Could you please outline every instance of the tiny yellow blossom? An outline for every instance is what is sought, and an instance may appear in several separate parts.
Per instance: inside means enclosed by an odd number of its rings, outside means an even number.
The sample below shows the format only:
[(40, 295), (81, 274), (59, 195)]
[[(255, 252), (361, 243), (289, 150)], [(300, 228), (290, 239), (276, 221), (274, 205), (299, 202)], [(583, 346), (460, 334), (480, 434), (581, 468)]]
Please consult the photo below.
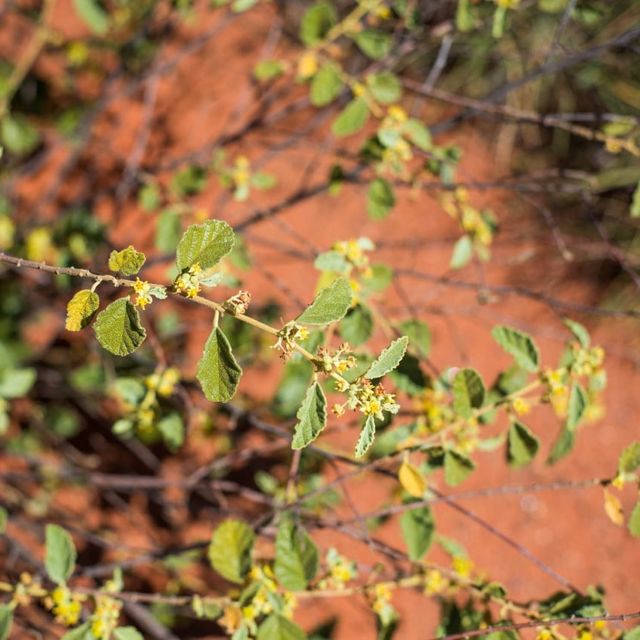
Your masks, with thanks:
[(531, 406), (529, 402), (525, 398), (517, 397), (512, 402), (512, 407), (517, 415), (522, 416), (528, 414), (531, 410)]
[(401, 123), (407, 121), (408, 116), (404, 108), (399, 105), (391, 105), (388, 109), (388, 115), (394, 120)]
[(473, 563), (469, 558), (461, 556), (457, 556), (453, 558), (452, 567), (455, 573), (461, 577), (468, 578), (471, 574), (473, 567)]
[(302, 79), (307, 79), (313, 77), (316, 73), (318, 69), (318, 60), (316, 54), (312, 51), (306, 51), (299, 59), (297, 71), (298, 77)]

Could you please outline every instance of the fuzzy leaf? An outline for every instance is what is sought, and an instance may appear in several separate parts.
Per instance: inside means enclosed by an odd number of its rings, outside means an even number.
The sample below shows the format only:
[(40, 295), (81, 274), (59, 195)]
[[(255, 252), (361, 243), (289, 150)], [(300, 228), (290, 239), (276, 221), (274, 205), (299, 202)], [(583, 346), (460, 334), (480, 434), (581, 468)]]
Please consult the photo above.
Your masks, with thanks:
[(624, 474), (632, 473), (640, 468), (640, 440), (632, 443), (624, 449), (619, 458), (618, 467), (619, 473)]
[(590, 345), (590, 337), (588, 332), (586, 328), (581, 324), (577, 322), (570, 319), (565, 319), (564, 323), (578, 341), (580, 345), (584, 348), (588, 348)]
[(292, 449), (302, 449), (315, 440), (326, 425), (327, 419), (326, 398), (320, 384), (316, 382), (309, 387), (306, 393), (303, 401), (296, 415), (298, 421), (295, 426), (292, 444)]
[(449, 450), (445, 452), (444, 461), (445, 480), (449, 485), (454, 486), (459, 484), (464, 481), (475, 468), (475, 465), (472, 460), (455, 451)]
[(636, 537), (640, 537), (640, 500), (638, 500), (635, 505), (630, 516), (628, 523), (628, 528), (632, 536)]
[(538, 451), (539, 447), (539, 442), (535, 435), (523, 424), (518, 421), (514, 421), (511, 425), (508, 434), (508, 439), (507, 460), (510, 465), (516, 467), (520, 467), (530, 463), (533, 459)]
[(469, 235), (462, 235), (456, 242), (454, 246), (450, 263), (450, 267), (453, 269), (459, 269), (466, 265), (470, 260), (473, 254), (473, 243)]
[(376, 429), (374, 416), (369, 415), (366, 419), (365, 423), (362, 429), (355, 448), (355, 453), (356, 457), (362, 457), (364, 455), (374, 442)]
[(367, 195), (367, 210), (369, 217), (375, 220), (380, 220), (386, 218), (393, 208), (395, 204), (395, 196), (392, 188), (389, 182), (382, 178), (376, 178), (371, 183)]
[(313, 105), (319, 107), (326, 106), (335, 100), (341, 93), (343, 86), (343, 82), (338, 69), (334, 64), (324, 64), (313, 77), (310, 88), (310, 100)]
[(110, 270), (114, 272), (118, 272), (128, 276), (134, 275), (138, 273), (146, 261), (146, 257), (144, 253), (137, 251), (132, 245), (120, 251), (113, 250), (110, 255), (108, 265)]
[(81, 290), (76, 293), (67, 304), (67, 313), (65, 327), (68, 331), (79, 331), (90, 323), (91, 319), (99, 306), (99, 298), (98, 294), (90, 290)]
[(532, 338), (527, 334), (505, 326), (496, 326), (492, 332), (492, 336), (501, 347), (514, 358), (514, 359), (521, 367), (530, 372), (536, 372), (539, 366), (539, 352)]
[(305, 590), (308, 584), (315, 576), (318, 569), (319, 553), (315, 543), (303, 529), (293, 522), (292, 517), (283, 517), (279, 526), (275, 544), (275, 554), (274, 569), (276, 577), (281, 586), (292, 591), (300, 591)]
[(399, 328), (402, 333), (408, 337), (410, 345), (417, 351), (418, 355), (425, 357), (429, 355), (431, 347), (431, 332), (428, 326), (425, 322), (415, 319), (411, 319), (405, 321), (400, 324)]
[(123, 627), (115, 628), (114, 633), (115, 640), (144, 640), (142, 635), (135, 627), (131, 626), (127, 626)]
[(379, 73), (368, 75), (366, 79), (367, 85), (372, 94), (377, 101), (383, 104), (388, 104), (396, 102), (401, 98), (402, 92), (402, 86), (397, 76), (389, 71), (383, 71)]
[(75, 11), (90, 28), (95, 33), (99, 35), (103, 35), (109, 30), (109, 15), (96, 0), (73, 0)]
[(431, 546), (435, 529), (435, 525), (431, 510), (427, 505), (404, 512), (400, 519), (400, 523), (403, 536), (408, 552), (409, 557), (412, 561), (419, 562)]
[(229, 519), (222, 522), (214, 531), (208, 551), (208, 558), (213, 568), (223, 577), (233, 583), (242, 584), (251, 567), (251, 556), (255, 539), (255, 535), (250, 526), (239, 520)]
[(0, 640), (8, 640), (11, 630), (13, 619), (13, 610), (7, 605), (0, 605)]
[(96, 321), (93, 326), (98, 341), (102, 347), (115, 355), (124, 356), (134, 352), (144, 342), (147, 332), (141, 324), (137, 308), (126, 298), (120, 298), (98, 314)]
[(332, 131), (335, 136), (342, 137), (356, 133), (364, 127), (368, 120), (369, 116), (369, 109), (365, 100), (361, 97), (357, 97), (349, 102), (333, 122), (332, 127)]
[(332, 3), (322, 0), (317, 2), (307, 9), (301, 21), (300, 32), (301, 39), (306, 46), (311, 45), (321, 40), (336, 23), (337, 19), (336, 11)]
[(339, 320), (344, 317), (351, 305), (352, 301), (352, 291), (348, 281), (341, 277), (336, 279), (333, 283), (319, 292), (309, 307), (302, 312), (295, 321), (299, 323), (314, 325), (325, 325)]
[(364, 343), (371, 337), (373, 330), (373, 318), (371, 313), (367, 307), (359, 303), (347, 313), (340, 323), (340, 334), (344, 340), (348, 342), (351, 346), (358, 346)]
[(178, 269), (182, 272), (197, 263), (204, 270), (214, 266), (231, 251), (234, 245), (235, 237), (233, 229), (224, 221), (218, 220), (210, 220), (201, 224), (189, 226), (178, 243), (176, 258)]
[(554, 464), (559, 460), (568, 454), (572, 450), (575, 443), (575, 431), (569, 429), (564, 424), (557, 438), (547, 459), (547, 464)]
[(206, 342), (202, 356), (198, 364), (197, 376), (206, 398), (213, 402), (226, 402), (232, 398), (238, 386), (242, 371), (233, 354), (229, 341), (220, 328), (216, 327), (211, 332)]
[(52, 581), (58, 584), (65, 583), (74, 571), (76, 558), (76, 550), (72, 539), (68, 532), (59, 526), (54, 524), (50, 524), (46, 526), (45, 534), (46, 544), (45, 567), (48, 575)]
[(404, 490), (411, 496), (415, 498), (420, 498), (423, 496), (427, 486), (427, 483), (422, 473), (412, 464), (408, 460), (404, 460), (399, 468), (398, 479)]
[(392, 342), (373, 362), (365, 374), (365, 378), (370, 379), (374, 379), (382, 377), (397, 367), (404, 356), (408, 343), (408, 338), (404, 336)]
[(287, 618), (279, 614), (275, 613), (269, 616), (260, 624), (257, 634), (257, 640), (307, 640), (307, 636), (303, 630), (296, 624)]
[(568, 403), (566, 425), (568, 430), (574, 430), (584, 415), (585, 412), (588, 405), (588, 396), (582, 387), (578, 382), (574, 382), (570, 391)]
[(389, 51), (393, 42), (392, 36), (389, 34), (370, 29), (366, 29), (354, 35), (354, 39), (357, 45), (365, 55), (372, 59), (377, 60), (385, 56)]
[(480, 408), (484, 404), (485, 388), (481, 377), (475, 369), (465, 368), (457, 372), (453, 382), (453, 407), (455, 411), (463, 417), (468, 419), (472, 417), (474, 409)]

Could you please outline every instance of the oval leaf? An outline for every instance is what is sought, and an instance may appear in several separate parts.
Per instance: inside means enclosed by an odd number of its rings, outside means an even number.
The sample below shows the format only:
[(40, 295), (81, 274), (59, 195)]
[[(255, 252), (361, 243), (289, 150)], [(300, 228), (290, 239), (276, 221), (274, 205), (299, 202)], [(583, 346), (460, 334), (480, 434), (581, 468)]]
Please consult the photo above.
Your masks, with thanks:
[(52, 581), (58, 584), (65, 583), (74, 571), (76, 558), (76, 550), (71, 536), (60, 526), (53, 524), (46, 525), (45, 536), (46, 542), (45, 567), (48, 575)]
[(355, 447), (355, 453), (356, 457), (362, 457), (364, 455), (374, 442), (376, 429), (374, 416), (368, 415)]
[(292, 444), (292, 449), (302, 449), (317, 438), (326, 425), (327, 419), (326, 403), (326, 398), (320, 385), (316, 382), (309, 387), (306, 393), (303, 401), (296, 415), (298, 421), (295, 426)]
[(307, 637), (305, 633), (300, 627), (290, 620), (279, 614), (272, 614), (262, 622), (258, 629), (257, 640), (306, 640)]
[(408, 460), (404, 460), (399, 468), (398, 479), (404, 490), (411, 496), (415, 498), (421, 498), (426, 490), (427, 484), (425, 479), (421, 472), (412, 464)]
[(376, 178), (371, 183), (367, 195), (367, 210), (369, 217), (375, 220), (380, 220), (386, 218), (391, 211), (395, 204), (395, 196), (392, 188), (389, 182), (382, 178)]
[(570, 391), (568, 403), (566, 425), (567, 429), (574, 430), (584, 415), (588, 405), (588, 397), (585, 391), (578, 382), (574, 382)]
[(353, 134), (357, 132), (365, 126), (369, 116), (369, 110), (366, 102), (363, 98), (359, 97), (349, 102), (346, 106), (340, 113), (332, 125), (332, 131), (335, 136), (341, 137)]
[(214, 532), (208, 551), (208, 558), (213, 568), (227, 580), (238, 584), (242, 584), (251, 566), (251, 558), (255, 537), (253, 530), (244, 522), (237, 520), (229, 519), (221, 523)]
[(339, 320), (344, 317), (351, 305), (352, 301), (352, 291), (348, 281), (344, 278), (337, 278), (332, 284), (320, 291), (311, 304), (295, 321), (299, 323), (314, 325), (325, 325)]
[(527, 334), (505, 326), (496, 326), (492, 332), (492, 336), (501, 347), (514, 358), (514, 359), (521, 367), (530, 372), (536, 372), (539, 366), (539, 353), (537, 348), (531, 337)]
[(179, 271), (183, 271), (197, 263), (204, 270), (214, 266), (231, 251), (234, 245), (235, 238), (233, 229), (225, 222), (220, 220), (210, 220), (201, 224), (189, 226), (178, 243), (176, 259)]
[(408, 343), (408, 338), (404, 336), (394, 341), (384, 350), (381, 353), (371, 365), (365, 374), (365, 378), (372, 379), (380, 378), (394, 369), (399, 365), (406, 351)]
[(138, 251), (131, 245), (125, 249), (120, 251), (113, 250), (110, 255), (108, 265), (110, 270), (114, 272), (118, 272), (128, 276), (137, 274), (145, 263), (146, 257), (142, 252)]
[(99, 296), (94, 292), (90, 290), (81, 290), (76, 293), (67, 304), (67, 313), (65, 327), (68, 331), (79, 331), (88, 325), (93, 315), (97, 310), (99, 306)]
[(241, 376), (242, 370), (233, 355), (229, 341), (220, 328), (216, 327), (212, 331), (208, 338), (204, 348), (203, 354), (198, 364), (197, 376), (206, 398), (214, 402), (225, 402), (231, 399), (235, 393)]
[(319, 556), (318, 550), (315, 544), (308, 534), (289, 517), (284, 517), (280, 523), (276, 538), (274, 570), (280, 585), (289, 590), (296, 591), (303, 591), (315, 576), (318, 568)]
[(464, 418), (471, 418), (473, 414), (473, 410), (481, 407), (484, 403), (485, 389), (481, 376), (473, 369), (469, 368), (465, 368), (458, 371), (454, 379), (452, 388), (453, 394), (453, 406), (455, 411)]
[(472, 460), (455, 451), (450, 450), (445, 452), (444, 461), (445, 481), (452, 486), (457, 485), (464, 481), (475, 468), (475, 465)]
[(530, 463), (533, 459), (538, 451), (539, 447), (539, 441), (535, 436), (525, 425), (518, 421), (514, 421), (510, 427), (508, 435), (508, 440), (507, 459), (509, 464), (514, 467), (520, 467)]
[(435, 525), (431, 510), (426, 504), (424, 506), (406, 511), (402, 515), (400, 519), (400, 523), (403, 536), (408, 552), (409, 558), (413, 561), (420, 561), (431, 545), (435, 529)]
[(108, 307), (98, 314), (94, 327), (97, 339), (103, 348), (115, 355), (125, 356), (135, 351), (143, 342), (146, 336), (146, 331), (141, 324), (139, 315), (137, 310), (128, 298), (122, 298), (112, 303)]

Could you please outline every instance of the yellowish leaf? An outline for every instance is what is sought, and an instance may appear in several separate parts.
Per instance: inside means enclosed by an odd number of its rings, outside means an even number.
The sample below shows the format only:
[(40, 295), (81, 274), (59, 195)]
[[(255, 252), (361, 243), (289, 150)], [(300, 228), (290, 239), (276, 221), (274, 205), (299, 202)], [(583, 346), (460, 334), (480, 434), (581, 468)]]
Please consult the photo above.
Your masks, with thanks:
[(621, 502), (617, 496), (605, 489), (604, 492), (604, 506), (605, 512), (611, 521), (618, 526), (622, 526), (624, 523), (624, 516)]
[(69, 331), (78, 331), (87, 326), (99, 305), (99, 298), (97, 294), (90, 290), (81, 290), (76, 293), (67, 304), (67, 315), (65, 324), (65, 328)]
[(419, 470), (407, 460), (405, 459), (401, 465), (398, 474), (398, 478), (401, 485), (406, 492), (413, 497), (420, 498), (423, 496), (427, 486), (426, 480)]

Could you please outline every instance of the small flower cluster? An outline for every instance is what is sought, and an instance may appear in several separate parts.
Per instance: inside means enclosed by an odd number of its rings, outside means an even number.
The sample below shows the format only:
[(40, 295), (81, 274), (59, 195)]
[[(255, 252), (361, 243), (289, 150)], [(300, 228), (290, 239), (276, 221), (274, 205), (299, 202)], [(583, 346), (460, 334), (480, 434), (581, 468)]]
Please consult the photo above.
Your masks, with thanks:
[(430, 596), (439, 594), (447, 590), (450, 585), (449, 581), (442, 573), (442, 572), (436, 569), (430, 569), (426, 571), (424, 578), (424, 594)]
[(292, 321), (284, 325), (277, 333), (277, 340), (273, 347), (273, 348), (282, 352), (280, 356), (284, 359), (287, 359), (293, 351), (297, 342), (305, 340), (309, 337), (309, 332), (307, 328)]
[(397, 617), (397, 613), (391, 602), (393, 590), (391, 583), (377, 583), (370, 591), (370, 596), (372, 600), (372, 608), (379, 618), (383, 627), (390, 626)]
[(384, 147), (382, 163), (385, 168), (389, 168), (395, 172), (399, 172), (403, 168), (405, 163), (413, 159), (413, 153), (410, 143), (403, 137), (405, 132), (405, 126), (409, 118), (405, 110), (400, 105), (392, 105), (388, 107), (387, 114), (383, 120), (377, 132), (378, 138)]
[(356, 359), (352, 352), (348, 343), (343, 343), (333, 352), (326, 347), (319, 347), (317, 357), (314, 361), (316, 368), (323, 373), (330, 373), (332, 372), (343, 373), (352, 368), (356, 365)]
[(362, 271), (366, 274), (370, 273), (370, 261), (367, 252), (373, 250), (376, 246), (367, 238), (360, 238), (343, 241), (338, 241), (332, 246), (332, 250), (343, 257), (353, 267)]
[(71, 592), (66, 585), (58, 585), (45, 602), (46, 606), (51, 609), (55, 617), (56, 622), (70, 627), (76, 625), (79, 621), (82, 610), (82, 602), (87, 599), (83, 595)]
[(138, 277), (132, 287), (136, 295), (135, 294), (134, 304), (144, 310), (152, 301), (151, 290), (151, 286), (148, 282), (140, 280)]
[(343, 380), (336, 381), (336, 390), (343, 392), (347, 392), (348, 398), (346, 402), (342, 404), (335, 404), (332, 409), (333, 413), (337, 416), (343, 415), (347, 408), (354, 410), (358, 410), (366, 416), (372, 416), (380, 420), (384, 419), (384, 412), (395, 414), (399, 411), (400, 405), (396, 403), (395, 395), (385, 391), (381, 384), (373, 384), (371, 381), (364, 379), (351, 384)]
[(438, 389), (426, 388), (419, 397), (417, 403), (417, 409), (420, 414), (418, 421), (418, 430), (430, 433), (435, 433), (443, 429), (455, 419), (453, 409), (445, 402), (446, 396), (444, 390)]
[(260, 565), (254, 565), (249, 574), (252, 584), (256, 586), (256, 590), (250, 600), (243, 600), (242, 595), (238, 601), (231, 602), (224, 607), (223, 614), (218, 622), (230, 636), (242, 629), (246, 633), (246, 637), (253, 637), (258, 633), (258, 620), (276, 611), (286, 618), (292, 619), (297, 602), (295, 595), (289, 592), (282, 594), (278, 593), (278, 587), (271, 565)]
[(241, 289), (238, 293), (227, 299), (223, 304), (225, 310), (233, 315), (245, 314), (251, 302), (251, 296), (250, 292)]
[(177, 277), (174, 283), (174, 288), (176, 292), (188, 298), (193, 298), (197, 296), (201, 289), (200, 277), (202, 272), (201, 265), (197, 262), (190, 266), (188, 270)]
[(95, 610), (91, 617), (91, 632), (97, 640), (109, 640), (114, 630), (117, 626), (122, 607), (122, 603), (107, 594), (101, 594), (95, 597)]
[(326, 577), (318, 583), (319, 589), (330, 589), (341, 590), (345, 588), (348, 582), (357, 577), (357, 568), (355, 563), (340, 554), (336, 549), (332, 547), (327, 552), (326, 559), (329, 572)]
[(179, 369), (172, 367), (155, 372), (145, 378), (145, 384), (149, 390), (151, 390), (163, 397), (169, 397), (174, 393), (176, 385), (179, 383), (181, 377)]

